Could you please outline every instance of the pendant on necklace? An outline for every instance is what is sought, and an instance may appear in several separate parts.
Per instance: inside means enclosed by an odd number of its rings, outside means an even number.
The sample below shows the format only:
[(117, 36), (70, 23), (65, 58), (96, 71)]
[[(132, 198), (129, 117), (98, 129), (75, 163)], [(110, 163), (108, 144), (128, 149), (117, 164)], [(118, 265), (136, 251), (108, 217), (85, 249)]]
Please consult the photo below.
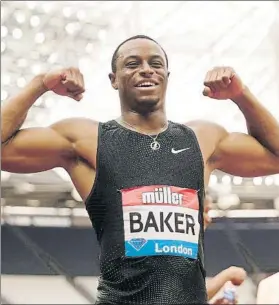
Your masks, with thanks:
[(151, 149), (155, 151), (160, 149), (160, 143), (155, 140), (150, 144)]

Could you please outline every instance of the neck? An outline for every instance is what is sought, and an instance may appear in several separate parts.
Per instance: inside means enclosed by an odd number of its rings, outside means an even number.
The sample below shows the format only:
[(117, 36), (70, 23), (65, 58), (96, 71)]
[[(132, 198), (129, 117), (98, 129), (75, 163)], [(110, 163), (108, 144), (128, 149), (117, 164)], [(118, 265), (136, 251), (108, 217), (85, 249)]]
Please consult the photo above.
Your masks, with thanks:
[(121, 118), (122, 122), (127, 123), (136, 128), (137, 128), (142, 131), (148, 133), (156, 133), (161, 131), (167, 124), (167, 120), (166, 115), (164, 110), (160, 109), (150, 113), (142, 115), (142, 114), (132, 111), (122, 111), (122, 113)]

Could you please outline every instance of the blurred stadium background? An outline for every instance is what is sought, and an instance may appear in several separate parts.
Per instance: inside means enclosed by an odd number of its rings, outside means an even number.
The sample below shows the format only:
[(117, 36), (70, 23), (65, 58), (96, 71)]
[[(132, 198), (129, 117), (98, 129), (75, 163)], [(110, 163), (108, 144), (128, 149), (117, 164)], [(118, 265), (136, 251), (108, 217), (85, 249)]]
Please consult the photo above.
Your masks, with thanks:
[[(211, 2), (191, 1), (138, 2), (126, 1), (62, 1), (1, 1), (1, 101), (5, 100), (20, 90), (36, 74), (61, 66), (79, 66), (85, 77), (87, 91), (81, 104), (48, 93), (38, 100), (30, 112), (25, 126), (45, 126), (64, 117), (82, 116), (104, 121), (117, 117), (120, 113), (117, 94), (112, 90), (107, 76), (110, 71), (110, 62), (113, 51), (121, 41), (134, 34), (146, 34), (158, 40), (169, 55), (171, 75), (167, 101), (169, 119), (180, 122), (199, 118), (214, 121), (221, 124), (231, 131), (245, 131), (245, 120), (235, 105), (229, 102), (210, 101), (201, 95), (203, 79), (207, 70), (218, 65), (232, 66), (267, 108), (279, 119), (279, 3), (275, 1), (260, 1), (256, 2), (236, 1)], [(1, 171), (1, 221), (2, 265), (1, 288), (2, 304), (88, 304), (94, 301), (98, 276), (98, 246), (83, 204), (66, 174), (59, 169), (41, 173), (21, 175)], [(230, 265), (243, 266), (249, 274), (249, 279), (239, 288), (240, 304), (254, 303), (259, 280), (274, 272), (279, 272), (279, 175), (244, 179), (217, 172), (212, 175), (208, 192), (214, 199), (212, 214), (214, 221), (206, 233), (206, 269), (209, 278)]]

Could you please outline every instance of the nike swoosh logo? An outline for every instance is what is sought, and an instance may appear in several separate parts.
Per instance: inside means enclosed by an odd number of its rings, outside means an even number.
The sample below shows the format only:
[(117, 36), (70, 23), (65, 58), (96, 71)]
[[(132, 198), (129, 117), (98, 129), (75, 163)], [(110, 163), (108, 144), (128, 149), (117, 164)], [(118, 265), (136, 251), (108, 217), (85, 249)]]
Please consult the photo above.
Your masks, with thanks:
[(173, 154), (177, 154), (187, 150), (191, 148), (186, 148), (178, 150), (175, 150), (173, 147), (171, 151)]

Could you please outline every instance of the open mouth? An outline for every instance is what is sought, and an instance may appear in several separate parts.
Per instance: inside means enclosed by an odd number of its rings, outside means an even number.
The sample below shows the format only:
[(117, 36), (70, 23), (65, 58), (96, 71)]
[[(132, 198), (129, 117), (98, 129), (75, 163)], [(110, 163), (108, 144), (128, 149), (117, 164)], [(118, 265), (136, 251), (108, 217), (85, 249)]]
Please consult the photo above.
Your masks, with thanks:
[(143, 82), (138, 84), (134, 87), (141, 88), (150, 88), (155, 87), (159, 84), (152, 82)]

